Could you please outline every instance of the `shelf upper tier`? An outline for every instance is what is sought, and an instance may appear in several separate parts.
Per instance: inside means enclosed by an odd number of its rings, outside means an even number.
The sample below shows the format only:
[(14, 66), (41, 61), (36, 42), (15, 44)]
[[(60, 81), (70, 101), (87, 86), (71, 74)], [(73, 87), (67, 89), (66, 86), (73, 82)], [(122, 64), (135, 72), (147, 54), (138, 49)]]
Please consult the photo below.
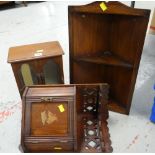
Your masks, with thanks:
[(134, 67), (133, 66), (133, 65), (121, 59), (117, 56), (112, 54), (106, 54), (108, 55), (97, 56), (93, 56), (89, 57), (91, 56), (83, 57), (79, 57), (75, 58), (74, 57), (75, 61), (80, 61), (92, 63), (99, 64), (109, 65), (116, 66), (120, 66), (130, 68)]

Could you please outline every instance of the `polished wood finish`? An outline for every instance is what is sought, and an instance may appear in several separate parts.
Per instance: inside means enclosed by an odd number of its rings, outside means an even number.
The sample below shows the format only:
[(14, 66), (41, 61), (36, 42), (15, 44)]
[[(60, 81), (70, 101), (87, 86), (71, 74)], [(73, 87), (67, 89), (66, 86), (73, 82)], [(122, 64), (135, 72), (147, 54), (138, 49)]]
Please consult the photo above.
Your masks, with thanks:
[(73, 133), (74, 127), (74, 110), (75, 100), (74, 102), (75, 94), (75, 87), (58, 87), (54, 89), (54, 87), (39, 86), (35, 86), (26, 88), (25, 92), (23, 95), (23, 106), (22, 111), (23, 109), (22, 122), (22, 135), (21, 142), (24, 152), (73, 152), (74, 148), (74, 131)]
[(100, 6), (100, 2), (94, 2), (88, 5), (78, 6), (68, 6), (69, 28), (69, 40), (70, 62), (70, 83), (74, 84), (83, 83), (102, 83), (106, 82), (110, 85), (110, 89), (109, 102), (108, 106), (110, 110), (118, 112), (125, 114), (129, 114), (135, 84), (140, 61), (145, 37), (146, 32), (150, 14), (150, 10), (140, 9), (135, 9), (127, 6), (119, 2), (104, 2), (107, 8), (103, 11)]
[[(63, 66), (62, 58), (63, 52), (63, 51), (58, 41), (54, 41), (50, 42), (40, 43), (27, 45), (12, 47), (9, 50), (8, 58), (8, 62), (11, 63), (11, 64), (14, 74), (18, 87), (21, 97), (22, 95), (24, 90), (27, 85), (37, 84), (41, 84), (64, 83)], [(29, 72), (26, 72), (24, 77), (22, 70), (25, 66), (23, 65), (27, 65), (28, 69)], [(26, 84), (24, 80), (28, 78), (28, 73), (30, 73), (28, 83), (26, 86)], [(52, 67), (53, 64), (57, 67), (55, 71)], [(51, 79), (54, 78), (55, 76), (55, 79)]]
[[(22, 118), (21, 141), (21, 145), (24, 152), (111, 152), (112, 150), (110, 138), (107, 125), (108, 111), (107, 109), (108, 91), (109, 86), (106, 84), (79, 84), (77, 85), (49, 85), (31, 86), (26, 88), (23, 95), (22, 102)], [(61, 108), (58, 107), (61, 105)]]
[[(63, 51), (63, 50), (58, 41), (55, 41), (51, 42), (47, 42), (34, 44), (24, 45), (20, 46), (10, 47), (8, 57), (8, 61), (9, 63), (13, 63), (23, 61), (33, 60), (36, 59), (45, 58), (49, 57), (60, 56), (64, 54)], [(36, 53), (39, 52), (40, 50), (42, 54), (37, 56)]]
[[(56, 136), (67, 136), (68, 134), (68, 126), (67, 128), (68, 120), (68, 103), (66, 102), (52, 102), (52, 105), (50, 102), (42, 103), (42, 104), (35, 102), (35, 104), (32, 104), (31, 108), (31, 112), (32, 114), (30, 120), (31, 118), (31, 136), (39, 136), (37, 135), (43, 136), (47, 135), (47, 136), (51, 135)], [(60, 110), (58, 109), (59, 105), (63, 105), (63, 108), (66, 110), (60, 114)], [(36, 119), (36, 118), (40, 118), (40, 114), (41, 115), (42, 121), (40, 119)], [(48, 119), (45, 118), (48, 116)], [(51, 109), (50, 111), (48, 110)], [(46, 125), (46, 129), (45, 127)]]

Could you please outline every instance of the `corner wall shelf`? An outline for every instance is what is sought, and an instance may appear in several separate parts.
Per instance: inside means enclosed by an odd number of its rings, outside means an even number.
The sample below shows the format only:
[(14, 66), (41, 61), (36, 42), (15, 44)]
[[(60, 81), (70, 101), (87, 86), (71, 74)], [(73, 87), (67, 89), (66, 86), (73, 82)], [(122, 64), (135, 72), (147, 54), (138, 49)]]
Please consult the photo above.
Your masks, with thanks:
[(104, 54), (99, 56), (94, 56), (82, 57), (78, 57), (74, 58), (76, 62), (77, 61), (81, 61), (90, 63), (101, 64), (115, 66), (120, 66), (130, 68), (134, 67), (133, 66), (133, 65), (123, 60), (117, 56), (113, 54), (112, 54), (109, 52), (108, 54)]

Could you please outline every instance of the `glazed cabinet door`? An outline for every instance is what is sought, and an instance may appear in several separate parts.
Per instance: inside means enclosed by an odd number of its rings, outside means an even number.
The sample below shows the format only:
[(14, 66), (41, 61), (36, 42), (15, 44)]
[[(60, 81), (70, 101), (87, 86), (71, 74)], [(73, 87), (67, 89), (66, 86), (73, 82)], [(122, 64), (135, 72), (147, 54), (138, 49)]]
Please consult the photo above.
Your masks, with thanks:
[(62, 66), (61, 57), (55, 58), (50, 58), (35, 60), (33, 62), (33, 66), (34, 66), (37, 77), (38, 84), (57, 84), (64, 83), (63, 72)]
[(38, 79), (38, 78), (35, 66), (34, 67), (33, 62), (27, 62), (23, 63), (18, 63), (12, 64), (12, 66), (14, 74), (18, 87), (21, 97), (23, 93), (26, 86), (36, 85), (39, 84)]
[(44, 84), (56, 84), (63, 83), (63, 77), (61, 73), (61, 68), (59, 64), (55, 61), (51, 59), (50, 59), (46, 61), (43, 66), (42, 69), (43, 74), (42, 74), (44, 77)]
[(38, 85), (47, 84), (63, 84), (64, 82), (63, 72), (62, 59), (61, 57), (57, 57), (55, 58), (51, 58), (45, 59), (35, 60), (19, 63), (13, 64), (12, 66), (16, 80), (21, 97), (23, 93), (26, 86)]

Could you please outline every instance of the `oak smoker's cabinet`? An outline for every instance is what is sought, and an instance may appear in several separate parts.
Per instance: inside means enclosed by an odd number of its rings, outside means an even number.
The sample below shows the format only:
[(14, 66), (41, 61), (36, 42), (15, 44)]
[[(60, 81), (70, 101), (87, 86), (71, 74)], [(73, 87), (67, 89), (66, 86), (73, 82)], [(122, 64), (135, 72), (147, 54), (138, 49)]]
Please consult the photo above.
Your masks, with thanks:
[(87, 85), (83, 84), (84, 85), (62, 85), (30, 86), (25, 89), (22, 100), (22, 117), (21, 140), (21, 145), (22, 151), (27, 152), (111, 152), (112, 150), (109, 132), (108, 131), (107, 121), (108, 115), (107, 105), (108, 91), (108, 84), (91, 84)]
[(9, 49), (8, 62), (11, 63), (11, 64), (14, 74), (18, 87), (21, 96), (22, 96), (25, 86), (27, 86), (39, 84), (64, 84), (63, 67), (62, 59), (63, 51), (58, 41), (52, 41), (54, 42), (49, 42), (33, 44), (20, 46), (12, 47)]
[(127, 6), (119, 2), (113, 1), (105, 2), (100, 6), (101, 2), (93, 2), (93, 3), (81, 6), (69, 6), (68, 10), (69, 20), (69, 40), (70, 62), (70, 81), (72, 84), (85, 83), (108, 83), (110, 86), (109, 104), (108, 105), (109, 109), (120, 113), (129, 114), (132, 98), (141, 56), (150, 13), (150, 10), (140, 9), (135, 9)]

